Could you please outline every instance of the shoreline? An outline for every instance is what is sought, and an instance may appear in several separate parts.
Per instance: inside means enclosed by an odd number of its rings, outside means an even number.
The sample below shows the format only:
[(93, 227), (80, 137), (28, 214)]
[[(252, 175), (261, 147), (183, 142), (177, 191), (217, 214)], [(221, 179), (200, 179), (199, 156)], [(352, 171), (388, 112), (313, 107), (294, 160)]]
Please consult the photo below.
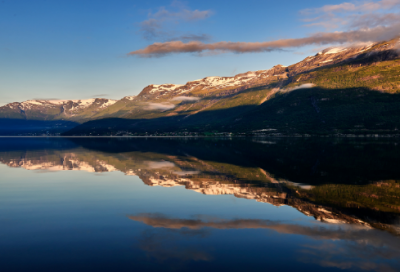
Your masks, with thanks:
[(400, 134), (391, 134), (381, 135), (377, 134), (369, 135), (352, 135), (344, 134), (342, 135), (213, 135), (181, 136), (154, 136), (150, 135), (146, 136), (126, 136), (122, 135), (120, 136), (61, 136), (47, 135), (32, 136), (28, 135), (24, 136), (20, 135), (0, 135), (0, 138), (361, 138), (365, 139), (383, 138), (400, 138)]

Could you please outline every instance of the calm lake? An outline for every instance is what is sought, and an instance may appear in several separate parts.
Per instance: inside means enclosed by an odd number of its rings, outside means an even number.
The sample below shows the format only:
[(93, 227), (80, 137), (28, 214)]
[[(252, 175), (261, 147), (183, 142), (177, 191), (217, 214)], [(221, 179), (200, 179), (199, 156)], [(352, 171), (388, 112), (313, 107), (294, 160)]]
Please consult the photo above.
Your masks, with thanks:
[(385, 139), (239, 138), (235, 139), (199, 138), (0, 138), (0, 271), (329, 271), (400, 271), (400, 139)]

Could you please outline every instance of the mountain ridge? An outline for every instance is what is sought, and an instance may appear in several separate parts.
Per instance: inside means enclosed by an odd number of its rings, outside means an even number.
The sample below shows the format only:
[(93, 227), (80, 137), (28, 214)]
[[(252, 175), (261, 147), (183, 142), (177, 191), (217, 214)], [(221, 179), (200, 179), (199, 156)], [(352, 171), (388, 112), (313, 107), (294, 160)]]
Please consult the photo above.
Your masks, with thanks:
[[(137, 96), (127, 96), (119, 100), (99, 98), (88, 100), (72, 100), (55, 102), (35, 100), (31, 101), (10, 103), (0, 108), (0, 118), (9, 118), (33, 120), (63, 120), (72, 121), (82, 124), (87, 122), (99, 124), (109, 118), (116, 118), (118, 122), (132, 121), (126, 128), (119, 126), (106, 131), (97, 131), (99, 135), (111, 135), (117, 131), (123, 129), (130, 133), (146, 133), (136, 129), (144, 119), (147, 123), (158, 118), (181, 117), (176, 120), (171, 118), (173, 123), (184, 122), (201, 113), (209, 118), (211, 110), (221, 112), (236, 109), (235, 114), (255, 110), (259, 106), (278, 96), (301, 89), (319, 88), (329, 89), (336, 84), (337, 88), (344, 88), (344, 84), (331, 83), (327, 85), (328, 80), (318, 71), (328, 71), (332, 67), (339, 69), (345, 67), (347, 73), (352, 73), (359, 68), (369, 68), (377, 64), (395, 60), (398, 65), (398, 50), (400, 46), (399, 39), (384, 42), (370, 43), (348, 47), (331, 47), (290, 66), (277, 65), (267, 70), (252, 71), (238, 74), (232, 77), (208, 77), (188, 82), (182, 85), (169, 83), (158, 85), (147, 85)], [(391, 88), (387, 87), (387, 82), (373, 88), (368, 88), (385, 78), (379, 72), (363, 78), (368, 84), (354, 84), (354, 88), (363, 87), (370, 90), (388, 93), (396, 93), (400, 88), (400, 82), (395, 78)], [(188, 126), (179, 128), (171, 126), (171, 130), (199, 130), (199, 127)], [(71, 135), (89, 135), (86, 127), (86, 132), (73, 130)], [(221, 120), (221, 124), (233, 125), (236, 121)], [(152, 126), (150, 133), (156, 132), (158, 127)], [(269, 128), (255, 126), (256, 130)], [(237, 131), (250, 130), (238, 127)], [(206, 131), (205, 123), (200, 130)], [(223, 131), (223, 126), (216, 130)], [(316, 105), (312, 107), (318, 111)], [(241, 116), (237, 114), (239, 121)], [(218, 125), (214, 124), (214, 130)]]

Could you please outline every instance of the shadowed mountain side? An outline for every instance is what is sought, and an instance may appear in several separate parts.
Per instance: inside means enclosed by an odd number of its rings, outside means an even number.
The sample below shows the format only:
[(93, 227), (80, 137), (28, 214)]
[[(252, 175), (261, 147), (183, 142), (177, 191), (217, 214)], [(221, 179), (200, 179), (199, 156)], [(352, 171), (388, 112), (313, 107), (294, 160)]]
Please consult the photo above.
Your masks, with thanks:
[(180, 115), (160, 117), (151, 119), (124, 119), (114, 118), (91, 121), (78, 126), (65, 133), (66, 136), (79, 135), (140, 135), (151, 134), (155, 135), (168, 132), (198, 132), (202, 133), (213, 132), (242, 132), (281, 135), (310, 134), (314, 135), (343, 134), (397, 134), (400, 127), (400, 94), (383, 93), (365, 88), (335, 89), (325, 89), (316, 87), (291, 91), (282, 90), (260, 105), (239, 106), (225, 109), (204, 111), (188, 116), (184, 112)]
[(0, 140), (0, 152), (3, 152), (3, 157), (5, 153), (12, 154), (6, 152), (18, 152), (22, 151), (27, 152), (39, 150), (66, 150), (75, 149), (80, 146), (66, 138), (58, 137), (13, 137), (2, 137)]
[(40, 135), (55, 134), (59, 134), (65, 132), (78, 125), (79, 124), (71, 121), (58, 120), (56, 121), (26, 120), (22, 119), (0, 119), (0, 135), (5, 136), (29, 135), (34, 136)]
[(91, 121), (85, 123), (63, 134), (65, 136), (94, 135), (107, 135), (131, 133), (137, 133), (143, 135), (147, 133), (151, 134), (156, 133), (180, 131), (208, 131), (215, 130), (216, 127), (223, 128), (225, 124), (228, 124), (234, 121), (235, 116), (238, 116), (255, 108), (257, 106), (240, 106), (238, 107), (221, 110), (213, 111), (205, 111), (192, 115), (188, 115), (184, 113), (176, 116), (162, 117), (150, 119), (134, 119), (112, 118), (103, 119)]
[(290, 135), (294, 133), (323, 135), (340, 133), (345, 134), (397, 134), (400, 127), (400, 94), (393, 94), (383, 93), (365, 88), (333, 89), (325, 89), (317, 88), (304, 89), (283, 93), (278, 95), (255, 108), (252, 112), (245, 114), (239, 122), (232, 124), (233, 130), (242, 129), (240, 130), (249, 131), (257, 129), (276, 129), (276, 132)]

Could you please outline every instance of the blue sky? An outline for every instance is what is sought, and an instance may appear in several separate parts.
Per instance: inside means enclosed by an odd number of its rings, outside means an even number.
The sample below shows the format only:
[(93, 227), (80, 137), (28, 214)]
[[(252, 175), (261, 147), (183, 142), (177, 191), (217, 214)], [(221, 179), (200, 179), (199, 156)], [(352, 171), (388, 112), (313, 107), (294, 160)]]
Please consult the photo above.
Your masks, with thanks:
[[(143, 49), (156, 42), (166, 43), (175, 39), (182, 40), (182, 36), (191, 37), (200, 36), (208, 38), (200, 42), (207, 44), (223, 41), (240, 42), (261, 42), (306, 37), (320, 31), (332, 31), (343, 28), (343, 24), (332, 26), (318, 24), (308, 25), (311, 18), (322, 14), (303, 14), (302, 10), (319, 8), (325, 5), (339, 5), (344, 1), (316, 1), (312, 0), (296, 1), (227, 0), (175, 1), (145, 1), (123, 0), (113, 1), (95, 0), (0, 0), (0, 105), (12, 102), (33, 99), (85, 99), (93, 97), (101, 97), (119, 99), (124, 96), (138, 94), (146, 85), (168, 83), (183, 84), (189, 81), (209, 76), (228, 76), (247, 71), (268, 69), (277, 64), (290, 65), (303, 59), (319, 50), (322, 45), (314, 44), (301, 47), (282, 48), (268, 52), (244, 53), (207, 51), (199, 53), (175, 53), (152, 57), (138, 55), (128, 56), (130, 52)], [(144, 27), (153, 18), (157, 24), (157, 33), (150, 38)], [(366, 12), (366, 8), (352, 9), (354, 13)], [(394, 0), (368, 1), (369, 2), (399, 1)], [(320, 22), (335, 22), (319, 18)], [(386, 6), (384, 12), (390, 12)]]

